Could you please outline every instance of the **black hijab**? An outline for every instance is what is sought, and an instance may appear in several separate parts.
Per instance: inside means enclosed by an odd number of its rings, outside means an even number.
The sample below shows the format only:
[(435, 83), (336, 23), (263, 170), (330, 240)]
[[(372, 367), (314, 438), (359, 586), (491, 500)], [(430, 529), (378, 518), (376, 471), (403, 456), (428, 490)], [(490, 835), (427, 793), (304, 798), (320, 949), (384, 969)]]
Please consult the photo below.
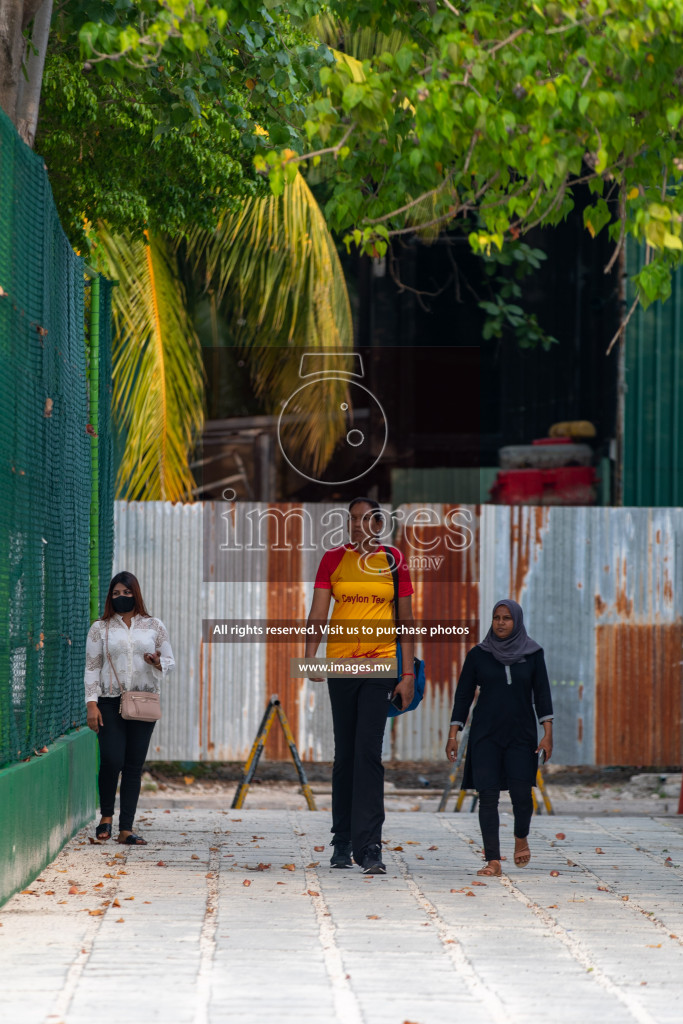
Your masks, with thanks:
[(495, 635), (491, 625), (484, 640), (480, 642), (478, 646), (491, 653), (497, 661), (504, 665), (510, 665), (521, 661), (528, 655), (540, 650), (541, 646), (528, 636), (523, 620), (523, 612), (521, 606), (515, 601), (508, 599), (504, 599), (496, 602), (491, 616), (501, 604), (508, 608), (513, 619), (513, 630), (507, 638), (501, 639)]

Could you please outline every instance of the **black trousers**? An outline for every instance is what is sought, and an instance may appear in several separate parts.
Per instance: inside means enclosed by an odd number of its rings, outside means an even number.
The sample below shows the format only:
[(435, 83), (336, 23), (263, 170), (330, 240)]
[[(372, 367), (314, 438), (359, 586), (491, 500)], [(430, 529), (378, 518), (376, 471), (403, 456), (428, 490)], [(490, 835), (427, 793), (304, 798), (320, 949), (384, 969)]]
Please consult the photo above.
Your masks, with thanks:
[[(495, 788), (479, 790), (479, 821), (483, 839), (485, 860), (500, 860), (499, 825), (498, 805), (500, 790)], [(528, 837), (533, 808), (531, 787), (528, 783), (510, 779), (508, 784), (514, 815), (514, 836), (518, 838)]]
[(367, 846), (381, 843), (381, 832), (384, 819), (384, 771), (381, 759), (383, 738), (391, 695), (397, 683), (396, 679), (372, 680), (368, 678), (329, 678), (328, 685), (332, 711), (335, 747), (332, 781), (332, 830), (335, 840), (351, 841), (354, 859), (360, 863)]
[(141, 785), (141, 775), (155, 723), (135, 721), (123, 719), (119, 712), (120, 697), (100, 697), (99, 704), (103, 724), (98, 733), (100, 756), (100, 767), (98, 779), (101, 816), (113, 816), (118, 779), (121, 774), (119, 831), (132, 831)]

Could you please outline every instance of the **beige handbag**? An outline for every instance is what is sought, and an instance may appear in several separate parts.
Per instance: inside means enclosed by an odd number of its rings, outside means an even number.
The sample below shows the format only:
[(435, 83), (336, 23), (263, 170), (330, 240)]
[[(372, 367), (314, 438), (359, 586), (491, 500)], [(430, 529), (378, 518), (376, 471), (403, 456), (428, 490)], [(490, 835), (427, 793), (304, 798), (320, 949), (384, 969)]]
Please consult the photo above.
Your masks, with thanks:
[(122, 687), (109, 652), (109, 624), (107, 621), (106, 632), (107, 657), (113, 673), (121, 691), (120, 706), (119, 710), (123, 719), (145, 722), (154, 722), (160, 720), (161, 714), (160, 695), (154, 692), (126, 690)]

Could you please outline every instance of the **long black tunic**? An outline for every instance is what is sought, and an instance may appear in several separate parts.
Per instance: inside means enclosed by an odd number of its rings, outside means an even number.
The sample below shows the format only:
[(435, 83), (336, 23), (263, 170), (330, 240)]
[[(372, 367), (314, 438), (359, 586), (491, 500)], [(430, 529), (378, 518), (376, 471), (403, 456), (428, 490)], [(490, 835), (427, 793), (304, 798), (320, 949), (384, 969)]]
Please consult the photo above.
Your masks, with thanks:
[(468, 652), (458, 681), (451, 720), (465, 723), (477, 688), (479, 695), (473, 714), (462, 785), (463, 789), (508, 788), (508, 776), (533, 786), (536, 777), (538, 734), (536, 719), (543, 720), (552, 716), (553, 712), (549, 681), (542, 648), (519, 662), (507, 667), (497, 661), (492, 654), (477, 646)]

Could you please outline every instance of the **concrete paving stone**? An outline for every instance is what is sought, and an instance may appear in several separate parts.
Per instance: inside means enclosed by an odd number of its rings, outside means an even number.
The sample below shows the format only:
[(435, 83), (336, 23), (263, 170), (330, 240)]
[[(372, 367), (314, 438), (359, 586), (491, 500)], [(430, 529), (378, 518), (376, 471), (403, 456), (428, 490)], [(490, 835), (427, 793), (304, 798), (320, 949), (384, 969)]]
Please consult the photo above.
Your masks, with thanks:
[[(329, 869), (329, 813), (242, 810), (236, 813), (188, 808), (140, 815), (150, 847), (124, 851), (112, 870), (113, 850), (78, 845), (85, 833), (73, 840), (32, 886), (40, 897), (15, 896), (0, 913), (0, 971), (3, 977), (2, 1021), (45, 1024), (52, 1007), (67, 998), (64, 1024), (91, 1024), (94, 1010), (105, 1004), (107, 1024), (186, 1024), (290, 1024), (402, 1024), (405, 1020), (434, 1024), (457, 1018), (464, 1024), (521, 1023), (540, 1016), (554, 1024), (624, 1024), (647, 1019), (652, 1024), (680, 1024), (683, 1001), (683, 942), (668, 935), (683, 934), (682, 870), (664, 867), (666, 855), (683, 865), (683, 821), (663, 818), (537, 817), (531, 825), (532, 864), (525, 872), (504, 861), (507, 879), (475, 887), (481, 842), (475, 815), (388, 814), (385, 832), (388, 876), (365, 880), (358, 870), (342, 872)], [(83, 912), (116, 895), (122, 905), (94, 918)], [(76, 878), (87, 895), (66, 898), (67, 878)], [(511, 853), (511, 833), (503, 829), (503, 847)], [(477, 899), (449, 891), (469, 887)], [(272, 864), (266, 872), (253, 870), (259, 862)]]

